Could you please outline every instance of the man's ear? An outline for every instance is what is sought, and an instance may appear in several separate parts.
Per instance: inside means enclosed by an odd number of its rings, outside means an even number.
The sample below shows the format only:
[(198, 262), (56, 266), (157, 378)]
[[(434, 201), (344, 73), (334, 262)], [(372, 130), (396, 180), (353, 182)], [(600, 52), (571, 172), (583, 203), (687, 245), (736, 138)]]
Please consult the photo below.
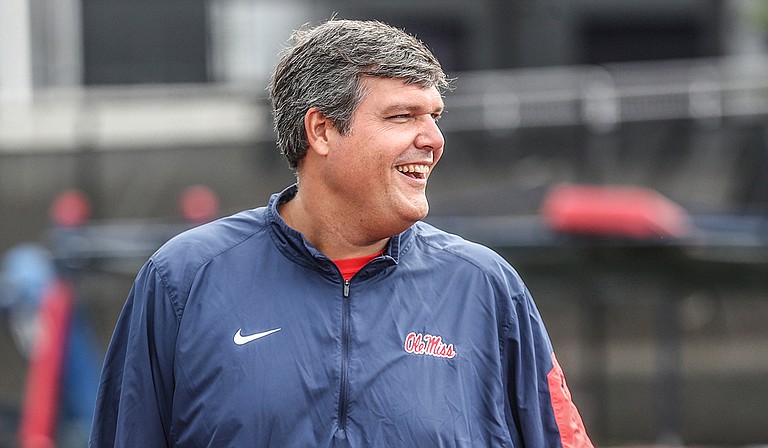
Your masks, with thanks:
[(304, 119), (304, 125), (307, 138), (308, 147), (308, 151), (313, 151), (319, 155), (324, 156), (328, 154), (329, 150), (329, 143), (330, 133), (333, 127), (333, 123), (323, 114), (317, 108), (313, 107), (306, 112)]

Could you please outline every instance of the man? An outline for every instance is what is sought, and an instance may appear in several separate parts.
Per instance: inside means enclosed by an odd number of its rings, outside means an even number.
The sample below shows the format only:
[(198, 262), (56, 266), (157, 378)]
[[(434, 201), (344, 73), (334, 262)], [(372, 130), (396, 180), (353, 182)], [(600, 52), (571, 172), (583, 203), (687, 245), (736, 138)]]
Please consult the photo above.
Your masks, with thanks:
[(443, 110), (442, 93), (449, 85), (437, 59), (416, 38), (378, 22), (335, 20), (295, 33), (294, 44), (279, 60), (270, 85), (278, 143), (297, 176), (297, 184), (272, 197), (268, 205), (207, 224), (176, 237), (153, 255), (139, 274), (119, 320), (105, 362), (90, 446), (163, 447), (591, 447), (532, 299), (516, 272), (493, 251), (443, 232), (420, 221), (427, 214), (426, 183), (443, 152), (444, 139), (436, 123)]

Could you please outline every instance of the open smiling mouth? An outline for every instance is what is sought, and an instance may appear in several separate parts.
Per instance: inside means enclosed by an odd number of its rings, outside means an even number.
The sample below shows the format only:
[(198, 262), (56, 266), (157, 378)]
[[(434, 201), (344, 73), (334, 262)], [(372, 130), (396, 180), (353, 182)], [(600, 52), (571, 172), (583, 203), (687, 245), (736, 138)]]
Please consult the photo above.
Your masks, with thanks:
[(426, 176), (430, 169), (428, 165), (414, 164), (412, 165), (402, 165), (395, 167), (398, 171), (407, 176), (411, 177), (415, 179), (426, 179)]

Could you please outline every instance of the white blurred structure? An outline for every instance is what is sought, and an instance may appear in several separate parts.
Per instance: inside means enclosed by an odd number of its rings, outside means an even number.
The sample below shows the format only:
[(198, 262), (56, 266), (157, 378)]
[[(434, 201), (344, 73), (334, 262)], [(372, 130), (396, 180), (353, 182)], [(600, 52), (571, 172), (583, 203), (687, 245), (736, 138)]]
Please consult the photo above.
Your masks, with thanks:
[[(457, 74), (458, 89), (446, 98), (448, 112), (440, 123), (444, 131), (505, 131), (533, 127), (586, 126), (595, 132), (609, 132), (622, 123), (683, 119), (690, 119), (708, 127), (719, 127), (721, 120), (768, 116), (768, 58), (759, 54), (719, 58), (655, 62), (622, 63), (600, 66), (572, 66), (468, 72)], [(150, 85), (109, 87), (37, 88), (34, 100), (22, 106), (12, 101), (0, 101), (0, 152), (47, 151), (72, 151), (84, 147), (92, 149), (146, 149), (188, 145), (245, 143), (271, 139), (270, 112), (263, 83), (242, 83), (251, 76), (237, 68), (234, 53), (226, 75), (243, 82), (191, 85)]]
[(5, 104), (11, 101), (22, 101), (27, 100), (31, 97), (32, 89), (32, 64), (29, 5), (27, 0), (0, 0), (0, 100)]
[(290, 32), (308, 21), (312, 15), (312, 1), (298, 0), (288, 3), (268, 1), (236, 0), (213, 0), (209, 5), (211, 34), (211, 60), (213, 79), (219, 82), (239, 84), (268, 79), (276, 60), (276, 56), (284, 47)]

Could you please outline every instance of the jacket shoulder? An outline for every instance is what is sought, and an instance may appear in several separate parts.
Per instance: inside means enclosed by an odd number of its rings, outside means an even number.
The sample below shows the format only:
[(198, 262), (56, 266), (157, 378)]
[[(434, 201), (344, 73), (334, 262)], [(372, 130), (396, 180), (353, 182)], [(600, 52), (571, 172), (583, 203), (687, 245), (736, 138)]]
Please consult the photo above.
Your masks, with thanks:
[(416, 233), (416, 237), (435, 249), (439, 249), (474, 262), (484, 265), (489, 262), (500, 262), (507, 264), (503, 257), (490, 248), (481, 244), (468, 240), (461, 236), (447, 232), (424, 222), (419, 222), (413, 227)]
[(175, 261), (180, 254), (184, 253), (184, 259), (188, 261), (195, 258), (202, 260), (210, 259), (249, 238), (254, 234), (266, 229), (265, 214), (262, 209), (254, 209), (245, 211), (207, 223), (185, 231), (173, 237), (151, 256), (156, 264)]
[(514, 277), (518, 277), (517, 273), (507, 261), (499, 254), (490, 248), (482, 244), (470, 241), (458, 235), (447, 232), (427, 223), (419, 222), (414, 227), (416, 237), (426, 245), (442, 253), (447, 257), (458, 258), (474, 265), (488, 275), (497, 275), (506, 276), (510, 274)]
[(265, 232), (267, 228), (266, 214), (264, 208), (258, 208), (241, 212), (185, 231), (172, 238), (157, 250), (150, 258), (166, 286), (174, 286), (180, 289), (188, 289), (198, 270), (213, 259), (225, 253), (256, 235)]

